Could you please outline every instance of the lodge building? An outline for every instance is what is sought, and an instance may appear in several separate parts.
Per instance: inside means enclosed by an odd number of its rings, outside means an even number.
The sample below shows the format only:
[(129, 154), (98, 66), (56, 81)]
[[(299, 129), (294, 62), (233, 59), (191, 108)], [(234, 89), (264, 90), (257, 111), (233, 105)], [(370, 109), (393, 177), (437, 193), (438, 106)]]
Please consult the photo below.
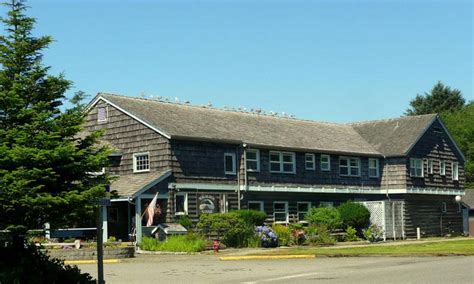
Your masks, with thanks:
[(371, 204), (384, 201), (381, 211), (386, 213), (386, 204), (400, 205), (392, 226), (401, 226), (400, 237), (416, 237), (416, 227), (426, 236), (463, 232), (462, 207), (454, 198), (464, 194), (464, 156), (438, 116), (434, 114), (346, 124), (318, 122), (236, 110), (223, 110), (205, 106), (196, 106), (100, 93), (88, 104), (85, 131), (104, 130), (103, 140), (114, 150), (110, 158), (110, 166), (105, 171), (116, 178), (110, 186), (114, 194), (112, 205), (104, 213), (106, 227), (104, 234), (126, 240), (134, 227), (138, 239), (149, 231), (141, 217), (145, 207), (157, 192), (162, 214), (156, 218), (155, 223), (174, 222), (183, 214), (195, 221), (203, 214), (241, 209), (261, 210), (267, 213), (267, 222), (289, 223), (303, 221), (304, 214), (313, 206), (335, 206), (348, 200)]

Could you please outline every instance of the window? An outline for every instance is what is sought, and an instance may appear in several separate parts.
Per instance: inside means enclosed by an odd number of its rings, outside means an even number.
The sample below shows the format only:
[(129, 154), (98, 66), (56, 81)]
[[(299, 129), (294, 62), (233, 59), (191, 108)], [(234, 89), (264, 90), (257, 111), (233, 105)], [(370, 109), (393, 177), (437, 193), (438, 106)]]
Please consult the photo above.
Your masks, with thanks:
[(270, 154), (270, 172), (277, 173), (295, 173), (295, 155), (294, 153), (282, 152), (275, 152), (271, 151)]
[(288, 223), (288, 203), (286, 202), (274, 202), (273, 207), (274, 210), (273, 215), (275, 224), (276, 223)]
[(301, 222), (305, 222), (305, 216), (309, 211), (311, 207), (311, 203), (309, 202), (297, 202), (297, 209), (298, 221)]
[(250, 149), (246, 150), (246, 163), (247, 171), (253, 171), (257, 172), (260, 171), (260, 155), (259, 150), (255, 149)]
[(340, 157), (339, 161), (340, 175), (347, 176), (360, 176), (360, 160), (359, 158), (347, 157)]
[(225, 153), (224, 156), (224, 162), (225, 174), (235, 175), (236, 173), (236, 161), (235, 163), (236, 157), (234, 153)]
[(188, 211), (187, 198), (187, 193), (176, 193), (175, 198), (175, 215), (187, 215)]
[(441, 205), (441, 209), (442, 213), (446, 213), (447, 211), (447, 206), (446, 202), (442, 202)]
[(373, 158), (369, 158), (369, 177), (376, 178), (380, 177), (379, 176), (379, 159)]
[(446, 174), (446, 165), (445, 161), (441, 161), (439, 162), (440, 164), (439, 163), (440, 169), (440, 175), (445, 176)]
[(150, 169), (149, 153), (135, 153), (137, 154), (133, 154), (133, 171), (136, 172), (148, 172)]
[(248, 201), (248, 210), (253, 210), (260, 211), (264, 212), (264, 205), (263, 201)]
[(108, 117), (108, 111), (107, 107), (99, 107), (98, 110), (98, 122), (106, 122)]
[(320, 207), (330, 207), (330, 208), (334, 207), (334, 203), (332, 202), (320, 202)]
[(452, 167), (452, 180), (457, 181), (459, 178), (459, 167), (457, 162), (453, 162), (451, 163)]
[(432, 159), (428, 159), (427, 164), (428, 162), (428, 167), (427, 171), (428, 169), (428, 174), (432, 174), (434, 173), (433, 166), (433, 161)]
[(315, 155), (313, 154), (305, 154), (305, 169), (308, 170), (315, 170)]
[(410, 159), (410, 176), (413, 177), (423, 177), (423, 163), (422, 159), (417, 159), (414, 158)]
[(321, 155), (320, 161), (321, 163), (321, 171), (330, 171), (330, 156), (328, 155)]

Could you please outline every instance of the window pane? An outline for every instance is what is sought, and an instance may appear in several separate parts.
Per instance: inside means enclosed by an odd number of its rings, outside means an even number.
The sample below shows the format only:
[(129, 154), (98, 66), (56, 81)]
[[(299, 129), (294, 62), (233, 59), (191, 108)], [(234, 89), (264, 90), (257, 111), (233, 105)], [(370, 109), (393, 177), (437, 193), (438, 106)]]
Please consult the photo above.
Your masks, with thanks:
[(353, 175), (359, 175), (359, 173), (358, 168), (351, 168), (350, 172), (352, 176)]
[(293, 164), (283, 164), (283, 171), (286, 172), (293, 172)]
[(286, 219), (287, 214), (285, 213), (274, 213), (275, 222), (286, 222), (287, 218)]
[(356, 159), (350, 159), (350, 166), (353, 167), (357, 167), (358, 165), (358, 160)]
[(293, 155), (287, 154), (283, 154), (283, 161), (286, 162), (293, 162)]
[(300, 213), (301, 211), (306, 212), (309, 210), (309, 204), (307, 203), (298, 203), (297, 208), (297, 209)]
[(136, 168), (137, 171), (148, 170), (149, 168), (149, 158), (148, 154), (144, 154), (146, 155), (137, 155), (135, 156)]
[(270, 166), (271, 171), (280, 171), (280, 164), (278, 163), (271, 163)]
[(349, 165), (348, 164), (348, 160), (346, 159), (341, 159), (340, 161), (340, 165), (345, 166)]
[(307, 169), (314, 169), (314, 163), (312, 162), (306, 162), (305, 166), (306, 166)]
[(175, 212), (180, 213), (185, 213), (185, 196), (181, 195), (176, 195), (176, 205)]
[(314, 156), (310, 155), (306, 155), (305, 158), (306, 161), (309, 162), (313, 162), (314, 158)]
[(278, 154), (270, 154), (270, 161), (272, 161), (279, 162), (280, 160), (280, 155)]
[(228, 172), (232, 172), (236, 171), (234, 169), (234, 161), (233, 156), (227, 155), (225, 157), (225, 171)]
[(348, 175), (348, 168), (346, 167), (341, 167), (340, 170), (340, 174), (343, 175)]
[(247, 151), (246, 154), (246, 158), (249, 160), (256, 160), (257, 158), (257, 153), (253, 151)]
[(98, 108), (98, 120), (101, 121), (106, 121), (107, 119), (107, 111), (105, 107), (102, 107)]
[(255, 161), (247, 161), (247, 169), (250, 170), (257, 170), (257, 162)]
[(286, 211), (286, 203), (274, 203), (274, 211), (280, 211), (278, 212), (285, 211)]
[(329, 156), (325, 155), (322, 155), (321, 157), (321, 161), (322, 163), (326, 163), (329, 162)]

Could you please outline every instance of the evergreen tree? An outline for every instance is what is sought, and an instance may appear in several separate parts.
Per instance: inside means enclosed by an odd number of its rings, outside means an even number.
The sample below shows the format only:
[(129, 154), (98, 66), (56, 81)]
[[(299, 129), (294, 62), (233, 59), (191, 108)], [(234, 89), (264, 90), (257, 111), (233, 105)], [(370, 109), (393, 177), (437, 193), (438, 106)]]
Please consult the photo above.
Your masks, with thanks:
[(0, 20), (6, 28), (0, 40), (0, 229), (9, 229), (16, 237), (33, 228), (41, 228), (45, 222), (50, 222), (53, 227), (73, 224), (85, 218), (92, 218), (93, 201), (104, 194), (104, 184), (108, 182), (106, 175), (93, 175), (87, 173), (98, 172), (106, 165), (109, 150), (96, 144), (101, 133), (83, 134), (81, 128), (84, 118), (83, 106), (79, 103), (84, 93), (77, 93), (73, 99), (74, 107), (63, 111), (59, 109), (65, 100), (65, 92), (70, 88), (72, 83), (64, 78), (63, 74), (56, 76), (48, 74), (49, 67), (43, 65), (41, 51), (49, 46), (53, 39), (48, 36), (34, 37), (33, 32), (35, 20), (25, 15), (26, 5), (20, 0), (10, 0), (6, 5), (8, 9), (8, 15)]
[(446, 86), (442, 83), (438, 82), (432, 89), (429, 93), (425, 93), (425, 96), (417, 95), (415, 99), (410, 102), (410, 108), (407, 109), (405, 113), (407, 115), (418, 115), (434, 113), (439, 113), (447, 111), (455, 111), (460, 109), (465, 105), (465, 100), (462, 95), (461, 91), (457, 89), (452, 89), (448, 86)]

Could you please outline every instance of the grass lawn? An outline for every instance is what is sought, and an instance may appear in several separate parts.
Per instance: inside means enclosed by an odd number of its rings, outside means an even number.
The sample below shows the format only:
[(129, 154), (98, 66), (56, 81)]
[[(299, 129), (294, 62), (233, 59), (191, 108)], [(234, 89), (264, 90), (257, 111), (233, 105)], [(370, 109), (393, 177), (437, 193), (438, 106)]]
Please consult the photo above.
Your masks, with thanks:
[(385, 256), (396, 256), (419, 255), (474, 255), (474, 239), (464, 239), (466, 240), (447, 241), (420, 243), (393, 245), (374, 244), (369, 246), (353, 247), (348, 248), (326, 247), (304, 247), (274, 250), (260, 254), (281, 255), (291, 255), (300, 254), (304, 255), (311, 254), (309, 255), (346, 256), (372, 256), (376, 255)]

